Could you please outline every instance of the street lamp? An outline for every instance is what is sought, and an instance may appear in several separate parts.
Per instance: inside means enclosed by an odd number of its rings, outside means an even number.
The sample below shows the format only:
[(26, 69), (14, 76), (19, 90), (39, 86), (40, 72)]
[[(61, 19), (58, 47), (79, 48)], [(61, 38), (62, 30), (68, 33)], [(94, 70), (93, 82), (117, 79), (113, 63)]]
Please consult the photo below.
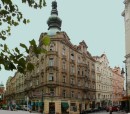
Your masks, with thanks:
[(30, 97), (26, 96), (27, 104), (27, 111), (28, 109), (28, 104), (29, 98)]
[(126, 96), (128, 97), (127, 106), (127, 110), (129, 113), (130, 109), (129, 107), (129, 103), (128, 90), (128, 83), (127, 70), (127, 66), (125, 67), (126, 73)]
[(41, 110), (41, 114), (43, 114), (43, 89), (42, 91), (42, 96), (41, 101), (42, 105), (41, 108), (42, 106)]

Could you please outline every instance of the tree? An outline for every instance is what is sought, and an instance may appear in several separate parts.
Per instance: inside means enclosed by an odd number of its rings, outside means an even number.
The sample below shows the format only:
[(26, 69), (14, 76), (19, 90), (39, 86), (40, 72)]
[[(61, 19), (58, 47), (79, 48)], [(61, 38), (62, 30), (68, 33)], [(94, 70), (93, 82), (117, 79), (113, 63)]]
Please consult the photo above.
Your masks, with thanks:
[[(0, 42), (0, 50), (1, 48), (0, 57), (0, 68), (1, 70), (1, 65), (3, 65), (6, 71), (7, 70), (17, 70), (22, 73), (25, 73), (26, 70), (33, 70), (34, 68), (33, 64), (27, 61), (25, 54), (26, 53), (29, 54), (29, 48), (30, 46), (32, 49), (36, 56), (41, 53), (45, 53), (46, 51), (45, 49), (41, 49), (36, 43), (34, 39), (29, 42), (30, 44), (30, 45), (28, 48), (25, 44), (21, 43), (20, 44), (21, 47), (25, 49), (25, 53), (22, 53), (20, 51), (17, 46), (15, 49), (11, 50), (8, 48), (8, 44), (1, 44)], [(2, 30), (0, 32), (0, 39), (4, 40), (5, 41), (8, 36), (11, 35), (11, 27), (14, 26), (18, 26), (21, 21), (24, 24), (26, 24), (30, 22), (30, 20), (25, 18), (24, 17), (22, 13), (19, 9), (18, 5), (14, 4), (12, 0), (1, 0), (0, 3), (0, 27), (1, 25)], [(22, 3), (27, 4), (28, 4), (28, 6), (35, 9), (40, 8), (40, 9), (45, 6), (46, 6), (46, 4), (45, 0), (38, 0), (38, 3), (37, 0), (21, 0)], [(42, 43), (44, 44), (42, 45), (49, 45), (50, 41), (49, 37), (47, 36), (45, 36), (45, 37)], [(2, 27), (5, 26), (6, 24), (6, 28), (4, 30)]]

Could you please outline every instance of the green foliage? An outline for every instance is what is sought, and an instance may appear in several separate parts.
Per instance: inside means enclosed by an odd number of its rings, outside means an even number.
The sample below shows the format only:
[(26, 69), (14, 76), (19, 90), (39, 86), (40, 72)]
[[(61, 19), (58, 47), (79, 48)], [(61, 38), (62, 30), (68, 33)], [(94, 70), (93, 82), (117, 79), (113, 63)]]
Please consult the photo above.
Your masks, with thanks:
[[(5, 70), (9, 70), (14, 71), (12, 70), (17, 70), (21, 73), (24, 73), (29, 70), (30, 71), (34, 69), (34, 65), (29, 61), (28, 61), (26, 56), (25, 55), (26, 52), (26, 55), (29, 54), (29, 49), (25, 44), (21, 43), (20, 42), (20, 47), (21, 47), (25, 50), (24, 54), (23, 52), (21, 53), (18, 47), (15, 47), (15, 48), (11, 50), (9, 49), (7, 44), (0, 44), (0, 71), (1, 69), (1, 65), (3, 65), (5, 69)], [(30, 20), (25, 18), (24, 18), (23, 14), (19, 9), (18, 5), (14, 4), (13, 1), (14, 0), (1, 0), (0, 5), (1, 5), (0, 10), (0, 26), (7, 25), (7, 28), (0, 30), (0, 39), (5, 40), (10, 34), (11, 36), (11, 27), (14, 26), (18, 26), (21, 21), (24, 24), (26, 24), (30, 22)], [(38, 0), (21, 0), (22, 3), (27, 4), (28, 4), (28, 6), (33, 8), (35, 9), (40, 8), (40, 9), (44, 6), (46, 6), (46, 1), (44, 0), (39, 0), (39, 2), (36, 1)], [(42, 53), (46, 53), (46, 50), (41, 48), (38, 46), (37, 45), (34, 39), (29, 42), (30, 44), (29, 48), (30, 46), (32, 49), (32, 53), (34, 53), (38, 58), (38, 54)], [(43, 44), (44, 45), (48, 45), (50, 41), (48, 36), (47, 38), (44, 39)]]
[(45, 45), (45, 46), (50, 44), (50, 38), (47, 34), (45, 37), (44, 35), (43, 41), (43, 45)]
[[(24, 18), (22, 12), (19, 10), (18, 5), (14, 4), (13, 1), (14, 0), (1, 0), (2, 5), (1, 3), (0, 16), (0, 26), (1, 26), (5, 23), (7, 24), (7, 28), (5, 30), (1, 30), (0, 33), (0, 37), (3, 41), (4, 40), (10, 35), (11, 35), (11, 31), (10, 31), (12, 26), (18, 26), (20, 22), (23, 22), (25, 24), (29, 23), (31, 21), (28, 19)], [(35, 9), (40, 8), (40, 9), (44, 6), (46, 6), (46, 1), (44, 0), (39, 0), (39, 2), (36, 1), (38, 0), (21, 0), (22, 3), (28, 4), (28, 6), (33, 8)]]

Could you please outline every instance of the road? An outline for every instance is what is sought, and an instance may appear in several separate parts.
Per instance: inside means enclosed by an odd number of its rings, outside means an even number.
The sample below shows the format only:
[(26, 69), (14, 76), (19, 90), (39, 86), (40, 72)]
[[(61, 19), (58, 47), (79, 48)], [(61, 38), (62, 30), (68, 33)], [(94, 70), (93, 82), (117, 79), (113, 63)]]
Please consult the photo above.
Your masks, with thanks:
[[(33, 112), (31, 113), (27, 111), (14, 111), (4, 110), (0, 110), (0, 114), (40, 114), (42, 113), (37, 113)], [(91, 114), (109, 114), (109, 112), (103, 111), (102, 112), (98, 112), (88, 113)], [(112, 112), (112, 114), (130, 114), (130, 113), (120, 112)]]
[[(101, 112), (95, 112), (89, 114), (110, 114), (110, 112), (103, 111)], [(130, 114), (130, 113), (120, 112), (112, 112), (112, 114)]]
[(39, 113), (35, 113), (33, 112), (31, 113), (27, 111), (14, 111), (4, 110), (0, 110), (0, 114), (41, 114)]

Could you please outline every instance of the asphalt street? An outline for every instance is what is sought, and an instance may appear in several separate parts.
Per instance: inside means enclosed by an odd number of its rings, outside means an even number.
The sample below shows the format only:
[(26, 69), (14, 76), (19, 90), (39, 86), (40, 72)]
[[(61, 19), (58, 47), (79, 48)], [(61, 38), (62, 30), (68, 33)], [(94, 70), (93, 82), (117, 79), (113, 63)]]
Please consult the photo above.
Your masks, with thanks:
[(37, 113), (33, 112), (31, 113), (27, 111), (21, 111), (17, 110), (19, 111), (14, 111), (4, 110), (0, 110), (0, 114), (39, 114), (41, 113)]
[[(0, 114), (40, 114), (42, 113), (33, 112), (29, 113), (31, 112), (25, 111), (14, 111), (4, 110), (0, 110)], [(89, 114), (111, 114), (109, 112), (103, 111), (102, 112), (98, 112), (88, 113)], [(130, 114), (130, 113), (120, 112), (112, 112), (112, 114)]]
[[(103, 112), (98, 112), (88, 113), (91, 114), (110, 114), (110, 112), (102, 111)], [(130, 113), (127, 113), (120, 111), (118, 112), (112, 112), (112, 114), (130, 114)]]

